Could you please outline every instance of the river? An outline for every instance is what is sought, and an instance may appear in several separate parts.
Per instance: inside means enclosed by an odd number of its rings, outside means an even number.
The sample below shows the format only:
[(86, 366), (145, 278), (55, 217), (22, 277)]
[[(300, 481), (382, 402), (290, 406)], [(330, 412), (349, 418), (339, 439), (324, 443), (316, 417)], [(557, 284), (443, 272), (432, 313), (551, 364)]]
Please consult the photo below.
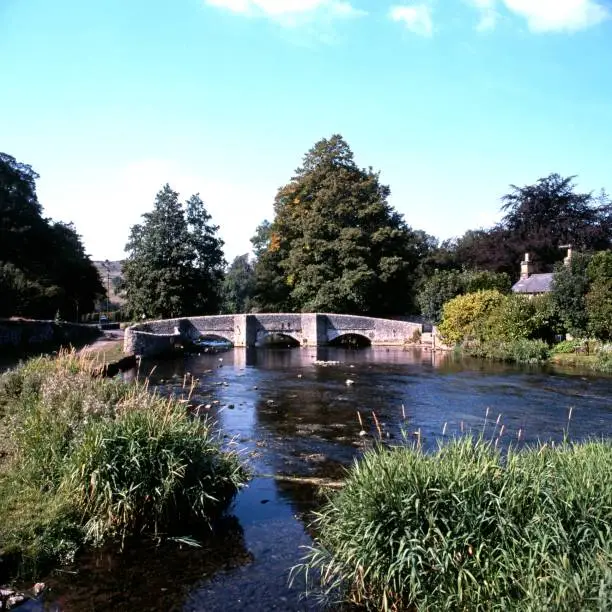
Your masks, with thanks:
[(254, 473), (253, 481), (237, 497), (226, 518), (200, 548), (174, 542), (157, 547), (152, 542), (130, 548), (122, 554), (105, 550), (85, 554), (78, 564), (44, 579), (52, 588), (47, 599), (47, 610), (91, 610), (286, 611), (323, 609), (315, 598), (303, 599), (301, 582), (289, 588), (287, 581), (289, 569), (299, 561), (310, 541), (307, 529), (309, 513), (321, 503), (317, 487), (294, 477), (340, 479), (345, 469), (377, 436), (391, 444), (418, 440), (430, 450), (442, 439), (470, 432), (497, 440), (500, 446), (532, 444), (542, 441), (580, 440), (592, 437), (612, 437), (612, 379), (537, 367), (517, 367), (456, 358), (452, 355), (413, 350), (374, 348), (357, 350), (331, 349), (239, 349), (217, 354), (192, 355), (156, 363), (142, 362), (140, 370), (160, 392), (188, 396), (193, 376), (196, 380), (189, 399), (219, 424), (228, 445), (239, 448)]

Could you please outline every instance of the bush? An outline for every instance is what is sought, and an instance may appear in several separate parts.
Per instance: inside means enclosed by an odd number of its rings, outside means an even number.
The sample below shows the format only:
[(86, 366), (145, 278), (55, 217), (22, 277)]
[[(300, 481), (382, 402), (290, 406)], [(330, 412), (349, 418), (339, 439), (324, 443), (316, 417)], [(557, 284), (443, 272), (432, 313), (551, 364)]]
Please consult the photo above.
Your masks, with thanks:
[(474, 336), (477, 332), (480, 322), (504, 301), (504, 296), (496, 290), (485, 290), (456, 297), (445, 304), (443, 310), (443, 318), (438, 330), (444, 342), (451, 345), (457, 344)]
[(379, 449), (368, 453), (350, 469), (344, 488), (332, 497), (314, 521), (315, 543), (303, 565), (295, 569), (319, 576), (324, 594), (374, 610), (603, 610), (612, 608), (612, 539), (609, 532), (612, 519), (612, 444), (605, 442), (536, 448), (503, 456), (489, 443), (463, 439), (444, 446), (432, 456), (416, 448)]
[(547, 344), (541, 340), (530, 340), (523, 338), (506, 341), (487, 341), (475, 344), (465, 344), (463, 347), (463, 352), (473, 357), (483, 358), (501, 361), (517, 363), (530, 364), (542, 363), (546, 361), (550, 354), (550, 350)]
[(434, 323), (438, 323), (441, 319), (444, 304), (459, 295), (485, 290), (496, 290), (502, 293), (510, 292), (511, 284), (509, 276), (505, 273), (496, 273), (488, 271), (465, 270), (461, 271), (454, 270), (444, 271), (437, 271), (427, 278), (417, 296), (417, 302), (424, 317)]
[(575, 353), (577, 349), (581, 349), (584, 345), (584, 340), (575, 339), (573, 340), (566, 340), (559, 343), (554, 346), (552, 350), (553, 354), (566, 354)]
[(167, 530), (192, 520), (205, 522), (224, 509), (244, 480), (245, 474), (235, 453), (220, 451), (220, 438), (206, 421), (192, 418), (182, 403), (149, 393), (146, 386), (93, 377), (96, 363), (65, 353), (56, 359), (38, 358), (0, 377), (0, 411), (11, 435), (13, 455), (9, 465), (0, 475), (0, 551), (20, 558), (26, 571), (34, 571), (44, 562), (65, 560), (87, 541), (97, 544), (143, 532)]

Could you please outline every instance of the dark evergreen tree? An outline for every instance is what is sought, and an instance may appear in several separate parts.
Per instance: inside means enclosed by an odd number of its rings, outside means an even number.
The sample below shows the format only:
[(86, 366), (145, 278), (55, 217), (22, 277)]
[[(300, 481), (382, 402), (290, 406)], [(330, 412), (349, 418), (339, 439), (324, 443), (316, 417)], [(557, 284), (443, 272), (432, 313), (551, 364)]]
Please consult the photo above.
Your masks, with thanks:
[(179, 316), (212, 314), (218, 312), (220, 304), (220, 292), (224, 263), (221, 239), (216, 236), (219, 227), (211, 224), (211, 218), (198, 195), (192, 196), (183, 207), (179, 201), (179, 195), (166, 184), (157, 195), (153, 210), (143, 215), (143, 223), (132, 227), (126, 249), (129, 254), (123, 266), (124, 284), (128, 310), (135, 316), (170, 318)]

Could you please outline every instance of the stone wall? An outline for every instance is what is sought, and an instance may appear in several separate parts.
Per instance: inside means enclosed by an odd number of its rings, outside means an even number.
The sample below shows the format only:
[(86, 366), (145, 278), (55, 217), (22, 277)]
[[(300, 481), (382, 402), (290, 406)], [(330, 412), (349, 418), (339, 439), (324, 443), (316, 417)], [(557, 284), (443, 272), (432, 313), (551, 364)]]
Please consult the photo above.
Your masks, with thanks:
[(93, 326), (62, 322), (20, 319), (0, 319), (0, 352), (7, 353), (27, 354), (38, 351), (55, 350), (63, 346), (71, 346), (79, 347), (95, 340), (101, 333), (97, 326)]

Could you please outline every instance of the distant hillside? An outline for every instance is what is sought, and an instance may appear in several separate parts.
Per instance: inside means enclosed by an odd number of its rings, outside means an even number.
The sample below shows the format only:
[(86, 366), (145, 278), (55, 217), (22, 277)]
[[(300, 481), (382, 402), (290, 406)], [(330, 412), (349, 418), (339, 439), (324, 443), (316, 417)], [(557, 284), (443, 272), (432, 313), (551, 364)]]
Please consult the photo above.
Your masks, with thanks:
[(107, 277), (107, 272), (104, 261), (93, 261), (94, 264), (98, 271), (104, 287), (107, 288), (107, 282), (110, 281), (110, 288), (109, 297), (111, 302), (118, 304), (123, 304), (125, 300), (119, 295), (115, 293), (114, 283), (113, 279), (122, 279), (122, 261), (109, 261), (109, 269), (108, 280)]

